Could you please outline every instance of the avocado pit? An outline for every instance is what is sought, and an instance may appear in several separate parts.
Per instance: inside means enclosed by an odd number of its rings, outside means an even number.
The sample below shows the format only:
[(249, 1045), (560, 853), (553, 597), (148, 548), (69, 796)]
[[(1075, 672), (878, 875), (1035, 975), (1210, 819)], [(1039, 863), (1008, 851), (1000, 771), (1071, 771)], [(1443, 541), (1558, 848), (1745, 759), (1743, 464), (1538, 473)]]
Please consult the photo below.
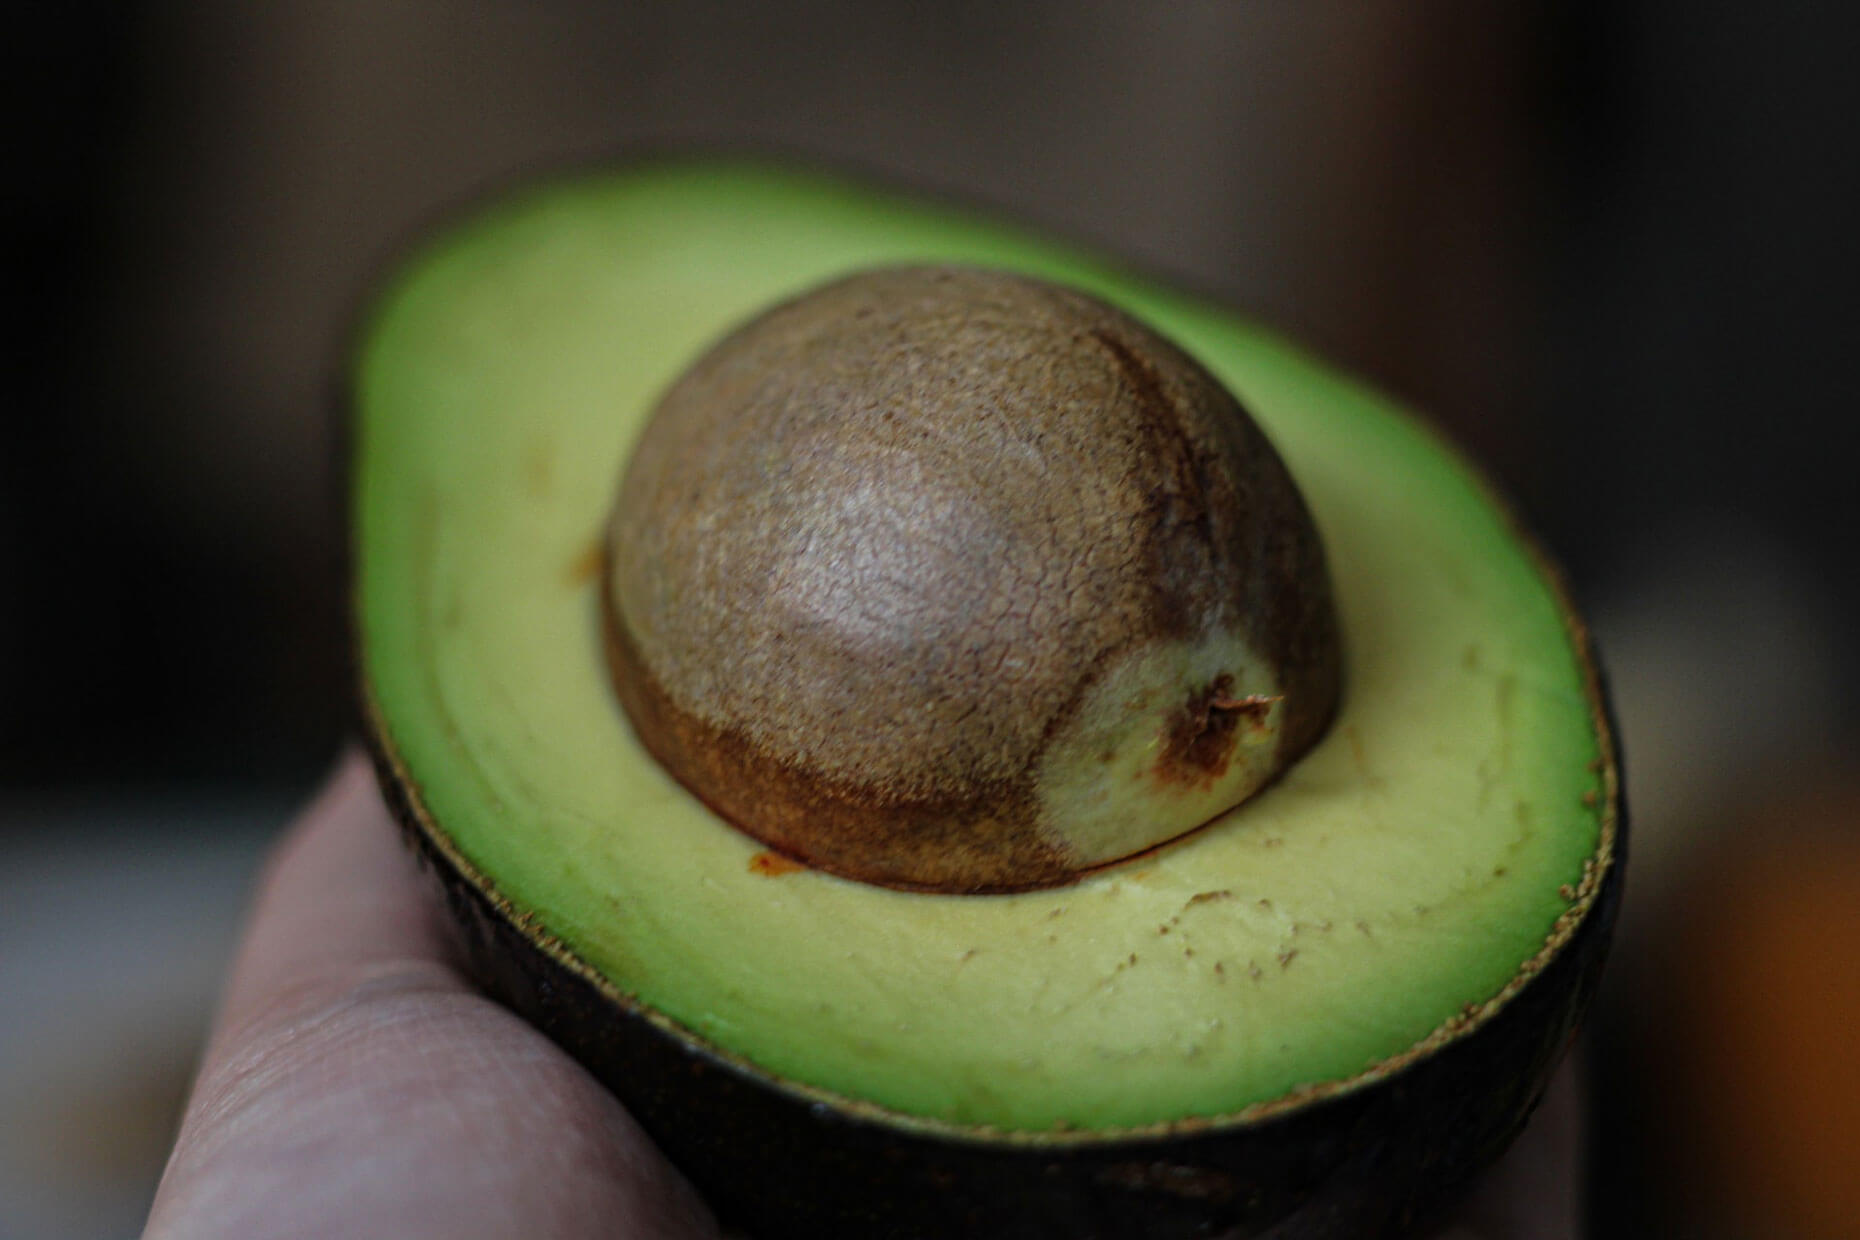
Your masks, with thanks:
[(661, 765), (721, 816), (779, 853), (855, 880), (936, 891), (998, 891), (1054, 885), (1192, 831), (1268, 785), (1320, 736), (1338, 707), (1339, 638), (1323, 551), (1309, 513), (1277, 453), (1231, 394), (1185, 353), (1123, 312), (1071, 290), (1000, 271), (917, 266), (866, 272), (833, 282), (762, 314), (704, 354), (664, 395), (635, 448), (609, 519), (601, 589), (609, 675), (638, 736)]

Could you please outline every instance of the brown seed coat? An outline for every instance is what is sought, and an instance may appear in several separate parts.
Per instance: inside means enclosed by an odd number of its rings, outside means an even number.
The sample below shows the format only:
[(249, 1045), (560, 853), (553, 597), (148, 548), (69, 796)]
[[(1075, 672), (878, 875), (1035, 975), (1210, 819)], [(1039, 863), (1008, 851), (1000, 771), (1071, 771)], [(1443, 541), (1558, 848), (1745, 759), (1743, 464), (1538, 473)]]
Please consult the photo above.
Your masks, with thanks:
[(1308, 514), (1275, 451), (1230, 395), (1194, 361), (1127, 315), (1073, 291), (998, 272), (910, 267), (855, 275), (772, 309), (706, 355), (667, 393), (633, 454), (610, 525), (605, 591), (610, 662), (621, 700), (654, 757), (721, 814), (767, 844), (826, 870), (894, 885), (977, 891), (1063, 882), (1077, 866), (1040, 812), (1040, 759), (1097, 676), (1144, 642), (1193, 639), (1215, 625), (1245, 632), (1280, 674), (1289, 701), (1278, 760), (1286, 763), (1314, 741), (1335, 709), (1338, 640), (1322, 552)]

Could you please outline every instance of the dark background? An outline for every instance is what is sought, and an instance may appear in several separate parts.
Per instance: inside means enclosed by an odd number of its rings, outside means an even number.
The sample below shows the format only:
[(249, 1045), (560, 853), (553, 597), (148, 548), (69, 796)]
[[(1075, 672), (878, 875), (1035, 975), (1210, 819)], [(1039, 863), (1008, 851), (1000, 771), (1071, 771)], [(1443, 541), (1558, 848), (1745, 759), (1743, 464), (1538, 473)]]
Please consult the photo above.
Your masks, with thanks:
[[(0, 181), (8, 228), (12, 392), (0, 434), (0, 1064), (0, 1236), (133, 1234), (154, 1179), (252, 858), (343, 743), (348, 713), (334, 432), (346, 317), (387, 255), (439, 209), (515, 172), (651, 141), (766, 145), (903, 178), (1086, 238), (1249, 309), (1432, 414), (1496, 475), (1574, 578), (1614, 673), (1638, 832), (1628, 919), (1587, 1056), (1596, 1088), (1593, 1235), (1860, 1236), (1860, 1204), (1829, 1152), (1860, 1147), (1860, 1075), (1813, 1048), (1860, 1008), (1855, 762), (1856, 495), (1849, 445), (1860, 264), (1860, 88), (1854, 8), (1834, 3), (1755, 6), (1652, 0), (1563, 4), (1089, 2), (744, 5), (443, 2), (234, 4), (48, 7), (2, 51), (14, 138)], [(1784, 934), (1750, 875), (1771, 873), (1785, 908), (1798, 871), (1848, 876), (1852, 899)], [(82, 1052), (24, 1067), (80, 1024)], [(1730, 939), (1756, 944), (1747, 978), (1718, 954)]]

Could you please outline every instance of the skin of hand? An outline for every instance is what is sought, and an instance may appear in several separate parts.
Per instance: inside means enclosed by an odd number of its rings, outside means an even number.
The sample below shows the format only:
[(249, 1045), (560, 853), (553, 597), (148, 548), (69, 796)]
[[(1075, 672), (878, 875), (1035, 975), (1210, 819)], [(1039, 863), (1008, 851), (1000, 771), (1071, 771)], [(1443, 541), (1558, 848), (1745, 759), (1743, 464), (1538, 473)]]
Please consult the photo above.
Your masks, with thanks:
[[(626, 1236), (667, 1240), (717, 1240), (721, 1233), (701, 1202), (612, 1096), (552, 1042), (473, 987), (454, 953), (443, 913), (382, 804), (364, 760), (351, 756), (279, 845), (264, 871), (206, 1053), (144, 1234), (146, 1240), (263, 1240), (304, 1237), (530, 1237), (547, 1240)], [(1486, 1177), (1438, 1240), (1566, 1240), (1576, 1234), (1574, 1169), (1578, 1127), (1571, 1073), (1565, 1070), (1519, 1143)]]

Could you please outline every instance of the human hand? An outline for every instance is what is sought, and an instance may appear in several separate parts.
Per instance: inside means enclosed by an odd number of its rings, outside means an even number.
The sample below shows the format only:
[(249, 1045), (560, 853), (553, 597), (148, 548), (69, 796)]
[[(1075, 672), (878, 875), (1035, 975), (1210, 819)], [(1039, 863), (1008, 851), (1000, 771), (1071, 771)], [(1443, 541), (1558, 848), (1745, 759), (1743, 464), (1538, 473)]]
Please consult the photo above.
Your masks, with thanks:
[[(362, 759), (351, 757), (278, 847), (266, 869), (144, 1240), (297, 1237), (531, 1237), (554, 1240), (623, 1236), (718, 1240), (710, 1214), (611, 1094), (543, 1035), (482, 994), (467, 980), (435, 898), (403, 846)], [(1563, 1240), (1574, 1235), (1575, 1093), (1566, 1071), (1524, 1136), (1469, 1200), (1440, 1240)]]
[(453, 953), (442, 910), (400, 840), (364, 761), (352, 756), (275, 851), (265, 873), (145, 1236), (193, 1240), (334, 1237), (664, 1237), (668, 1240), (718, 1236), (706, 1210), (610, 1093), (535, 1029), (475, 990)]

